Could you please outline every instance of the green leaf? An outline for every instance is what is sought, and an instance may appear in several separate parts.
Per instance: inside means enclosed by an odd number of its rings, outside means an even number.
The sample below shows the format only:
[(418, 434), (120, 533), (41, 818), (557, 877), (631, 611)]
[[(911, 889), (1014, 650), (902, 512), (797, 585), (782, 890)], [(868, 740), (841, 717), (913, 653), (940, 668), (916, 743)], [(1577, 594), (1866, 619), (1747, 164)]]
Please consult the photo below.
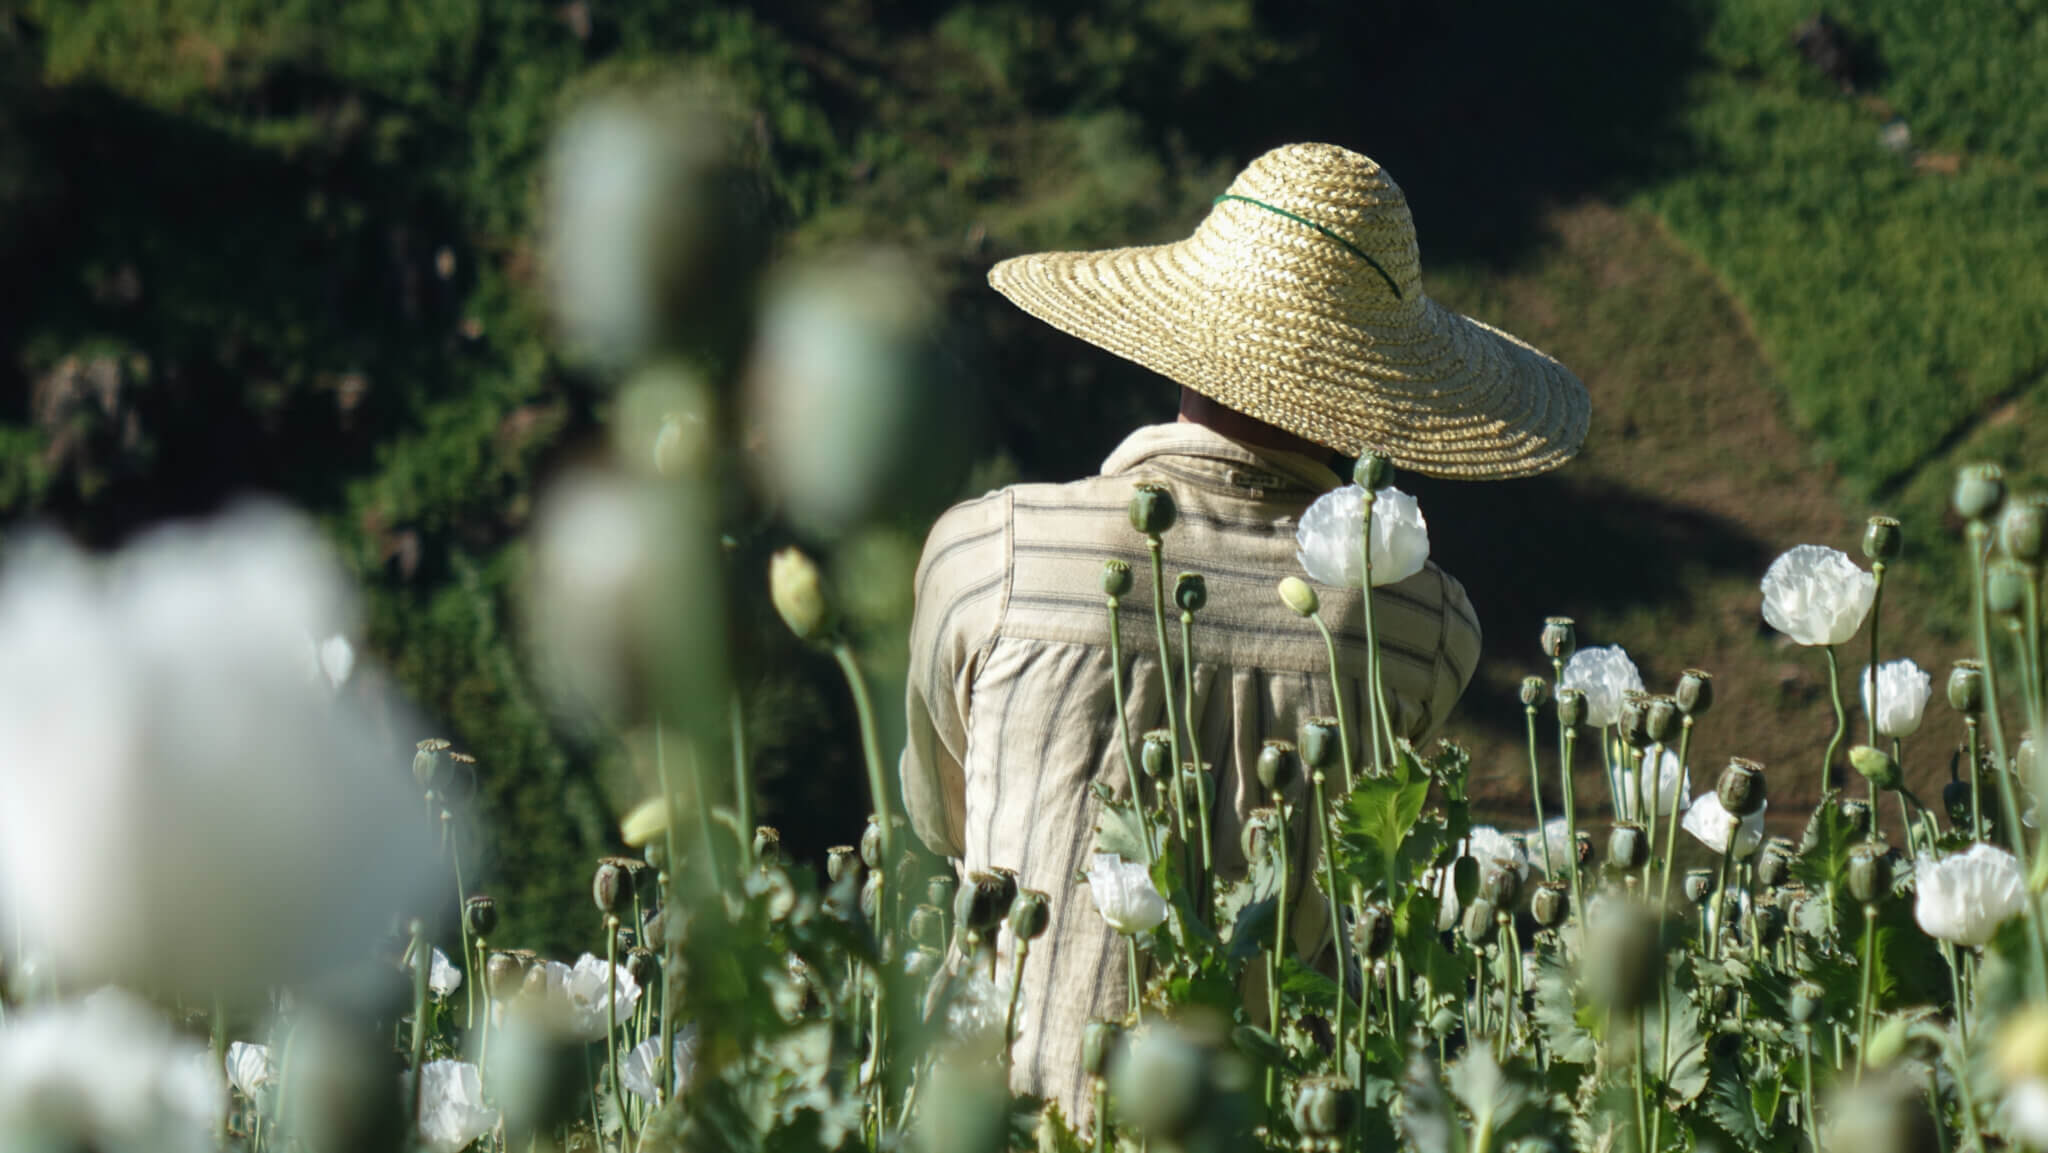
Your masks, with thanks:
[(1436, 1066), (1426, 1050), (1417, 1049), (1410, 1057), (1402, 1088), (1406, 1106), (1399, 1118), (1399, 1126), (1408, 1143), (1419, 1153), (1465, 1153), (1464, 1133), (1454, 1115)]
[(1385, 775), (1360, 779), (1344, 802), (1338, 820), (1339, 864), (1369, 892), (1380, 890), (1397, 897), (1405, 880), (1399, 867), (1401, 848), (1422, 813), (1431, 778), (1411, 756), (1401, 756)]
[(1108, 800), (1101, 805), (1096, 828), (1095, 851), (1099, 853), (1110, 853), (1132, 862), (1143, 862), (1149, 858), (1145, 834), (1141, 822), (1145, 819), (1136, 806), (1128, 801)]
[(1598, 1044), (1591, 1028), (1592, 1009), (1581, 1007), (1576, 998), (1572, 973), (1556, 955), (1546, 954), (1539, 958), (1534, 993), (1533, 1017), (1554, 1064), (1591, 1065), (1597, 1058)]
[(1805, 830), (1798, 855), (1793, 862), (1793, 876), (1818, 892), (1840, 884), (1851, 850), (1863, 837), (1850, 828), (1840, 810), (1838, 790), (1828, 790), (1813, 811)]

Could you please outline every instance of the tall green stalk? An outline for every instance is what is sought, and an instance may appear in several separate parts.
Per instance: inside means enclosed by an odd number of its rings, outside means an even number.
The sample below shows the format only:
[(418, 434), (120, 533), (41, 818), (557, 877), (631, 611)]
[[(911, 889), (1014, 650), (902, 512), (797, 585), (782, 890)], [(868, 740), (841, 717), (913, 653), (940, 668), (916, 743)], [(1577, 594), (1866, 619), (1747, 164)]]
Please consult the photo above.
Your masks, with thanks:
[(1349, 742), (1344, 700), (1343, 684), (1333, 635), (1318, 613), (1310, 616), (1315, 623), (1325, 644), (1332, 686), (1335, 718), (1338, 731), (1344, 772), (1344, 787), (1347, 794), (1354, 786), (1352, 749)]
[[(1168, 639), (1165, 610), (1166, 594), (1163, 575), (1162, 538), (1156, 534), (1146, 534), (1153, 588), (1153, 613), (1166, 723), (1174, 771), (1172, 784), (1183, 843), (1186, 839), (1186, 815), (1184, 791), (1180, 786), (1178, 768), (1183, 763), (1180, 724), (1172, 679), (1172, 659)], [(1190, 715), (1188, 724), (1195, 723)]]
[[(1133, 757), (1127, 717), (1127, 701), (1122, 672), (1123, 665), (1120, 635), (1120, 597), (1109, 594), (1106, 598), (1107, 607), (1113, 695), (1116, 713), (1119, 749), (1131, 787), (1133, 804), (1142, 812), (1142, 776)], [(1152, 842), (1151, 823), (1141, 817), (1140, 825), (1143, 832), (1148, 864), (1157, 858), (1157, 850)]]
[[(898, 862), (894, 837), (894, 816), (882, 763), (874, 714), (864, 678), (851, 647), (843, 640), (833, 643), (833, 652), (847, 680), (856, 710), (873, 811), (877, 816), (882, 865), (874, 871), (878, 884), (875, 904), (878, 916), (886, 916), (891, 932), (900, 921), (890, 911), (896, 896), (891, 874)], [(883, 1076), (884, 1036), (888, 1024), (881, 1000), (888, 982), (877, 979), (870, 1047), (874, 1058), (872, 1078), (878, 1097), (885, 1080)], [(890, 935), (885, 933), (881, 940), (886, 957)], [(882, 1123), (878, 1110), (877, 1124)]]
[[(1542, 844), (1543, 869), (1546, 879), (1554, 879), (1554, 871), (1551, 859), (1541, 796), (1540, 767), (1537, 740), (1537, 707), (1533, 704), (1525, 706), (1527, 741), (1533, 803), (1537, 835)], [(1541, 678), (1534, 678), (1539, 685)]]
[[(1869, 661), (1866, 703), (1867, 743), (1875, 747), (1877, 743), (1876, 716), (1878, 711), (1877, 672), (1879, 665), (1879, 652), (1880, 616), (1886, 566), (1883, 560), (1874, 560), (1872, 564), (1874, 583), (1873, 598), (1870, 612)], [(1877, 800), (1874, 782), (1870, 799), (1874, 810)]]
[[(1870, 1035), (1871, 1002), (1872, 998), (1876, 907), (1874, 903), (1865, 902), (1863, 906), (1864, 928), (1862, 947), (1858, 1023), (1858, 1081), (1868, 1062), (1867, 1054)], [(1957, 1011), (1962, 1013), (1963, 1007), (1958, 1005)]]
[[(1836, 722), (1834, 731), (1827, 746), (1821, 770), (1821, 778), (1818, 795), (1824, 795), (1828, 792), (1835, 757), (1846, 734), (1846, 719), (1840, 691), (1839, 678), (1839, 664), (1833, 645), (1822, 646), (1827, 661), (1830, 696)], [(1871, 824), (1871, 837), (1875, 839), (1878, 823), (1875, 817), (1874, 792), (1873, 794), (1873, 818)]]
[(742, 874), (751, 874), (753, 866), (753, 811), (750, 766), (746, 748), (743, 706), (739, 692), (733, 692), (730, 702), (730, 733), (733, 761), (736, 823)]
[[(1192, 763), (1198, 766), (1202, 763), (1194, 699), (1195, 685), (1192, 657), (1192, 636), (1193, 613), (1184, 609), (1180, 615), (1181, 649), (1184, 702), (1188, 741), (1187, 762), (1176, 761), (1174, 768), (1175, 801), (1180, 821), (1185, 826), (1189, 820), (1184, 774), (1180, 771), (1183, 764)], [(1206, 892), (1208, 875), (1213, 871), (1211, 839), (1205, 822), (1199, 837), (1199, 858)], [(1183, 836), (1189, 840), (1195, 840), (1184, 827)]]
[[(1396, 747), (1383, 689), (1379, 648), (1377, 642), (1372, 573), (1371, 543), (1376, 492), (1368, 487), (1363, 490), (1363, 532), (1360, 545), (1363, 574), (1363, 610), (1368, 652), (1368, 673), (1370, 684), (1375, 769), (1377, 773), (1384, 773), (1387, 761), (1393, 758)], [(1384, 758), (1381, 752), (1382, 739), (1385, 747)]]
[[(1674, 796), (1670, 811), (1667, 815), (1667, 824), (1659, 899), (1659, 909), (1668, 908), (1680, 810), (1685, 796)], [(1682, 795), (1689, 772), (1689, 748), (1695, 722), (1693, 715), (1686, 715), (1681, 720), (1681, 734), (1679, 756), (1679, 786)]]
[(1337, 1066), (1340, 1071), (1346, 1067), (1345, 1056), (1347, 1041), (1345, 1026), (1348, 973), (1345, 933), (1342, 919), (1333, 848), (1330, 836), (1330, 821), (1325, 802), (1325, 773), (1317, 768), (1311, 774), (1315, 814), (1321, 833), (1324, 884), (1327, 892), (1332, 934), (1336, 954), (1337, 976), (1336, 1006), (1332, 1028), (1332, 1036), (1337, 1049)]
[[(1990, 529), (1982, 520), (1971, 520), (1968, 530), (1972, 567), (1973, 616), (1979, 657), (1984, 677), (1984, 715), (1988, 719), (1997, 766), (1997, 776), (2004, 819), (1999, 822), (2018, 861), (2029, 861), (2016, 794), (2012, 782), (2012, 761), (2008, 758), (2002, 724), (1996, 665), (1991, 648), (1985, 589), (1986, 575), (1985, 555)], [(2030, 900), (2022, 907), (2030, 938), (2032, 962), (2030, 992), (2036, 997), (2048, 995), (2048, 942), (2044, 942), (2038, 901)]]

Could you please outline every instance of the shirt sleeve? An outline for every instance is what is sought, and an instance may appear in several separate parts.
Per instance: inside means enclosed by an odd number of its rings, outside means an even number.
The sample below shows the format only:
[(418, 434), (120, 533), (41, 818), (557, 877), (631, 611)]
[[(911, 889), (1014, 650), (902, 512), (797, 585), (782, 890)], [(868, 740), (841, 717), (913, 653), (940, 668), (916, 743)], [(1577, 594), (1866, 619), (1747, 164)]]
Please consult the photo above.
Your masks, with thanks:
[(900, 783), (911, 828), (929, 850), (949, 858), (963, 857), (971, 687), (998, 630), (1009, 587), (1009, 494), (997, 493), (950, 509), (933, 525), (917, 570), (906, 689), (906, 742), (899, 765)]

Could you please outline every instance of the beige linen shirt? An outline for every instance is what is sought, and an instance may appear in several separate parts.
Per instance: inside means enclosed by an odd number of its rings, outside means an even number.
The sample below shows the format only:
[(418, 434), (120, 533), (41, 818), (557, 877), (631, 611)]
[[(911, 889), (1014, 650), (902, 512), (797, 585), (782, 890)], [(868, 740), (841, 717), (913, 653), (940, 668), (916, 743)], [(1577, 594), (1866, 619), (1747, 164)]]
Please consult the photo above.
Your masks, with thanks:
[[(1327, 653), (1315, 625), (1286, 608), (1275, 591), (1281, 578), (1302, 573), (1295, 554), (1296, 519), (1317, 496), (1341, 483), (1327, 466), (1308, 457), (1247, 446), (1196, 424), (1139, 428), (1107, 458), (1100, 475), (1068, 484), (1019, 484), (958, 505), (941, 516), (930, 533), (917, 574), (901, 780), (911, 825), (926, 845), (968, 871), (1003, 866), (1051, 897), (1051, 928), (1027, 953), (1013, 1086), (1061, 1100), (1078, 1117), (1087, 1097), (1079, 1069), (1081, 1034), (1090, 1016), (1120, 1017), (1128, 1006), (1124, 949), (1076, 878), (1089, 864), (1099, 803), (1088, 786), (1099, 780), (1126, 798), (1131, 788), (1117, 738), (1102, 563), (1116, 557), (1130, 564), (1136, 584), (1119, 611), (1130, 737), (1165, 725), (1148, 549), (1126, 514), (1134, 483), (1158, 482), (1172, 490), (1180, 516), (1163, 541), (1166, 595), (1183, 570), (1204, 575), (1209, 599), (1193, 623), (1194, 719), (1202, 759), (1213, 766), (1216, 803), (1212, 826), (1219, 873), (1243, 876), (1238, 830), (1247, 814), (1264, 803), (1253, 769), (1263, 740), (1295, 738), (1302, 719), (1335, 713)], [(1433, 565), (1373, 595), (1385, 684), (1396, 731), (1421, 742), (1434, 733), (1475, 672), (1481, 642), (1478, 621), (1459, 583)], [(1355, 757), (1370, 759), (1358, 734), (1366, 713), (1363, 599), (1358, 590), (1318, 586), (1322, 617), (1336, 635), (1344, 706)], [(1315, 888), (1294, 890), (1296, 945), (1312, 958), (1329, 942), (1327, 910)], [(1317, 821), (1295, 819), (1295, 861), (1314, 860)], [(1178, 610), (1167, 605), (1175, 686), (1180, 682)], [(999, 947), (999, 979), (1006, 989), (1013, 951), (1006, 931)], [(1299, 784), (1289, 803), (1306, 812), (1307, 786)]]

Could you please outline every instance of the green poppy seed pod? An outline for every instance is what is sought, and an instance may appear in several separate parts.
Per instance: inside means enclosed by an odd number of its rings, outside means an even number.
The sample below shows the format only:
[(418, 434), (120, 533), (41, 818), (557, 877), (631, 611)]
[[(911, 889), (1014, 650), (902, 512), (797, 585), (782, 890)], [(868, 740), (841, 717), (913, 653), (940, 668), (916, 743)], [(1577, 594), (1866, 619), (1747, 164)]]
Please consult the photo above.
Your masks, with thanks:
[(1349, 1082), (1333, 1077), (1305, 1078), (1298, 1086), (1291, 1113), (1296, 1129), (1306, 1138), (1321, 1141), (1333, 1141), (1351, 1128), (1357, 1094)]
[(1872, 815), (1870, 806), (1866, 801), (1845, 799), (1839, 802), (1839, 812), (1845, 832), (1851, 839), (1866, 836), (1871, 828)]
[(1098, 1079), (1104, 1077), (1111, 1061), (1124, 1035), (1124, 1025), (1118, 1021), (1100, 1018), (1090, 1018), (1083, 1027), (1081, 1069), (1087, 1077)]
[(942, 912), (951, 906), (958, 886), (958, 878), (951, 873), (933, 874), (927, 882), (926, 902)]
[(912, 911), (908, 925), (909, 936), (914, 943), (926, 947), (936, 949), (943, 945), (945, 915), (941, 908), (928, 904), (920, 904)]
[(1394, 470), (1390, 460), (1368, 450), (1357, 458), (1353, 471), (1353, 483), (1371, 492), (1378, 492), (1392, 483)]
[(1711, 673), (1697, 668), (1684, 669), (1672, 697), (1682, 715), (1689, 717), (1700, 717), (1708, 712), (1713, 702), (1713, 678)]
[(1007, 913), (1010, 901), (1009, 891), (1002, 877), (989, 872), (976, 871), (969, 875), (967, 884), (960, 889), (956, 898), (955, 918), (964, 930), (975, 934), (985, 941), (990, 940)]
[(1526, 710), (1534, 711), (1544, 703), (1548, 695), (1548, 683), (1543, 678), (1535, 676), (1526, 676), (1521, 683), (1520, 692), (1520, 700)]
[(1120, 598), (1128, 594), (1133, 589), (1134, 579), (1129, 564), (1119, 559), (1109, 559), (1102, 562), (1101, 589), (1107, 597)]
[(1874, 561), (1889, 562), (1897, 559), (1902, 554), (1903, 542), (1900, 522), (1894, 518), (1883, 516), (1870, 516), (1867, 521), (1862, 543), (1862, 549), (1865, 557)]
[(1607, 849), (1607, 859), (1610, 867), (1623, 872), (1634, 872), (1640, 870), (1648, 860), (1649, 846), (1645, 829), (1642, 825), (1631, 822), (1622, 822), (1614, 825), (1610, 832)]
[(1181, 767), (1181, 778), (1189, 793), (1190, 800), (1196, 814), (1206, 811), (1213, 812), (1213, 784), (1210, 766), (1185, 762)]
[(870, 870), (879, 869), (881, 864), (883, 842), (881, 825), (876, 815), (870, 814), (859, 844), (859, 854), (862, 864)]
[(1735, 817), (1749, 817), (1762, 810), (1766, 799), (1764, 767), (1760, 762), (1737, 757), (1731, 759), (1718, 778), (1716, 786), (1716, 794), (1722, 808)]
[(1659, 922), (1648, 910), (1632, 901), (1588, 915), (1586, 947), (1580, 958), (1580, 976), (1583, 987), (1594, 1004), (1628, 1017), (1638, 1012), (1651, 1000), (1664, 971)]
[(1163, 775), (1172, 763), (1172, 755), (1170, 735), (1166, 729), (1154, 729), (1145, 733), (1142, 739), (1140, 765), (1146, 777), (1156, 780)]
[(1128, 507), (1130, 523), (1139, 532), (1149, 537), (1161, 536), (1173, 527), (1177, 519), (1177, 507), (1170, 491), (1163, 485), (1148, 482), (1136, 485)]
[(876, 918), (879, 912), (882, 887), (882, 875), (878, 872), (868, 872), (861, 886), (858, 900), (861, 913), (864, 918), (871, 922)]
[(1302, 617), (1314, 616), (1319, 611), (1319, 599), (1313, 588), (1298, 577), (1289, 576), (1281, 580), (1278, 585), (1279, 598), (1291, 609)]
[(1008, 918), (1014, 938), (1021, 940), (1034, 940), (1042, 936), (1049, 926), (1049, 895), (1041, 891), (1021, 888), (1011, 907)]
[(1462, 856), (1455, 861), (1452, 868), (1453, 891), (1461, 907), (1469, 906), (1477, 898), (1480, 886), (1481, 870), (1477, 859), (1469, 856)]
[(1184, 572), (1178, 575), (1174, 588), (1173, 596), (1175, 604), (1185, 613), (1192, 614), (1199, 612), (1207, 605), (1207, 591), (1205, 578), (1200, 573)]
[(1683, 878), (1683, 892), (1688, 901), (1697, 906), (1702, 905), (1712, 896), (1715, 890), (1717, 879), (1713, 870), (1703, 868), (1687, 870)]
[(2048, 500), (2038, 494), (2030, 494), (2007, 501), (2000, 515), (1997, 532), (1997, 541), (2000, 551), (2006, 556), (2025, 565), (2037, 565), (2048, 547)]
[(1480, 898), (1501, 910), (1512, 910), (1521, 894), (1522, 876), (1516, 868), (1509, 866), (1482, 872)]
[(417, 743), (412, 769), (417, 784), (423, 790), (431, 788), (439, 775), (443, 759), (452, 747), (451, 741), (440, 738), (430, 738)]
[(1981, 662), (1974, 659), (1965, 659), (1954, 662), (1946, 687), (1947, 698), (1952, 708), (1968, 717), (1981, 716), (1984, 706), (1984, 676)]
[(828, 878), (836, 884), (849, 874), (858, 874), (860, 867), (857, 851), (853, 846), (840, 845), (828, 847), (827, 870)]
[(1670, 743), (1675, 741), (1679, 735), (1682, 713), (1673, 695), (1655, 695), (1647, 702), (1645, 710), (1645, 728), (1652, 743)]
[(495, 932), (499, 919), (493, 898), (484, 894), (477, 894), (465, 899), (463, 910), (466, 925), (470, 934), (480, 938), (487, 938)]
[(1852, 747), (1848, 754), (1850, 763), (1856, 771), (1878, 789), (1887, 790), (1897, 789), (1902, 782), (1902, 772), (1897, 762), (1886, 752), (1873, 746), (1859, 744)]
[(1846, 869), (1847, 889), (1853, 899), (1865, 905), (1874, 904), (1890, 894), (1892, 881), (1892, 864), (1889, 847), (1880, 843), (1864, 842), (1851, 849)]
[(1825, 992), (1819, 985), (1806, 981), (1799, 981), (1792, 986), (1789, 1005), (1790, 1014), (1794, 1022), (1801, 1025), (1813, 1024), (1820, 1016), (1825, 1002)]
[(1382, 903), (1373, 903), (1365, 906), (1352, 927), (1352, 939), (1359, 955), (1367, 961), (1375, 961), (1387, 955), (1393, 944), (1395, 924), (1392, 908)]
[(1000, 916), (1006, 916), (1021, 890), (1019, 876), (1016, 870), (1002, 866), (991, 866), (985, 871), (997, 878), (1002, 887), (999, 897), (1001, 904)]
[(1256, 762), (1256, 775), (1262, 786), (1271, 794), (1277, 794), (1293, 784), (1300, 774), (1299, 759), (1293, 742), (1275, 739), (1264, 741)]
[(625, 871), (614, 861), (607, 859), (600, 862), (593, 876), (592, 889), (593, 898), (600, 911), (608, 915), (617, 913), (623, 897), (630, 896), (631, 890), (630, 880)]
[(1250, 863), (1262, 860), (1272, 847), (1274, 831), (1278, 822), (1277, 812), (1268, 806), (1251, 810), (1241, 828), (1240, 837), (1240, 847), (1246, 861)]
[(2023, 567), (2009, 558), (2000, 558), (1990, 565), (1986, 580), (1985, 603), (1990, 612), (2002, 617), (2016, 617), (2023, 611), (2027, 592), (2033, 582)]
[(1648, 706), (1651, 695), (1643, 691), (1631, 690), (1623, 693), (1618, 724), (1622, 737), (1631, 748), (1640, 749), (1646, 748), (1651, 742), (1648, 730)]
[(1788, 839), (1774, 836), (1764, 846), (1757, 865), (1757, 879), (1765, 888), (1774, 888), (1784, 884), (1790, 879), (1797, 852), (1796, 846)]
[(1567, 728), (1575, 728), (1584, 723), (1586, 709), (1584, 691), (1571, 688), (1560, 688), (1555, 695), (1557, 712), (1559, 723)]
[(1981, 463), (1965, 466), (1959, 470), (1952, 496), (1952, 504), (1958, 514), (1968, 521), (1987, 521), (2000, 509), (2006, 494), (2003, 471), (1995, 464)]
[(486, 964), (486, 976), (491, 996), (500, 1001), (508, 999), (516, 993), (525, 976), (525, 967), (518, 958), (511, 953), (500, 951), (491, 954)]
[(773, 826), (758, 826), (754, 833), (753, 850), (755, 860), (763, 862), (772, 862), (780, 857), (780, 831)]
[(1338, 768), (1341, 754), (1341, 741), (1336, 719), (1328, 717), (1312, 717), (1303, 721), (1298, 732), (1300, 757), (1312, 770), (1327, 771)]
[(1575, 625), (1573, 618), (1560, 616), (1546, 617), (1539, 639), (1539, 646), (1544, 655), (1556, 662), (1569, 660), (1576, 650)]
[(1460, 925), (1463, 936), (1467, 943), (1475, 947), (1484, 947), (1492, 938), (1496, 930), (1496, 906), (1482, 896), (1475, 899), (1464, 907)]
[(625, 954), (625, 967), (636, 984), (644, 989), (648, 988), (654, 979), (656, 966), (653, 951), (645, 947), (635, 947)]
[(831, 630), (831, 614), (824, 590), (821, 570), (812, 559), (795, 547), (785, 547), (771, 556), (769, 579), (771, 600), (778, 613), (794, 635), (807, 642), (821, 642), (827, 639)]
[(1541, 928), (1552, 929), (1563, 923), (1570, 914), (1569, 886), (1563, 881), (1549, 881), (1536, 886), (1531, 898), (1530, 909), (1532, 917)]

